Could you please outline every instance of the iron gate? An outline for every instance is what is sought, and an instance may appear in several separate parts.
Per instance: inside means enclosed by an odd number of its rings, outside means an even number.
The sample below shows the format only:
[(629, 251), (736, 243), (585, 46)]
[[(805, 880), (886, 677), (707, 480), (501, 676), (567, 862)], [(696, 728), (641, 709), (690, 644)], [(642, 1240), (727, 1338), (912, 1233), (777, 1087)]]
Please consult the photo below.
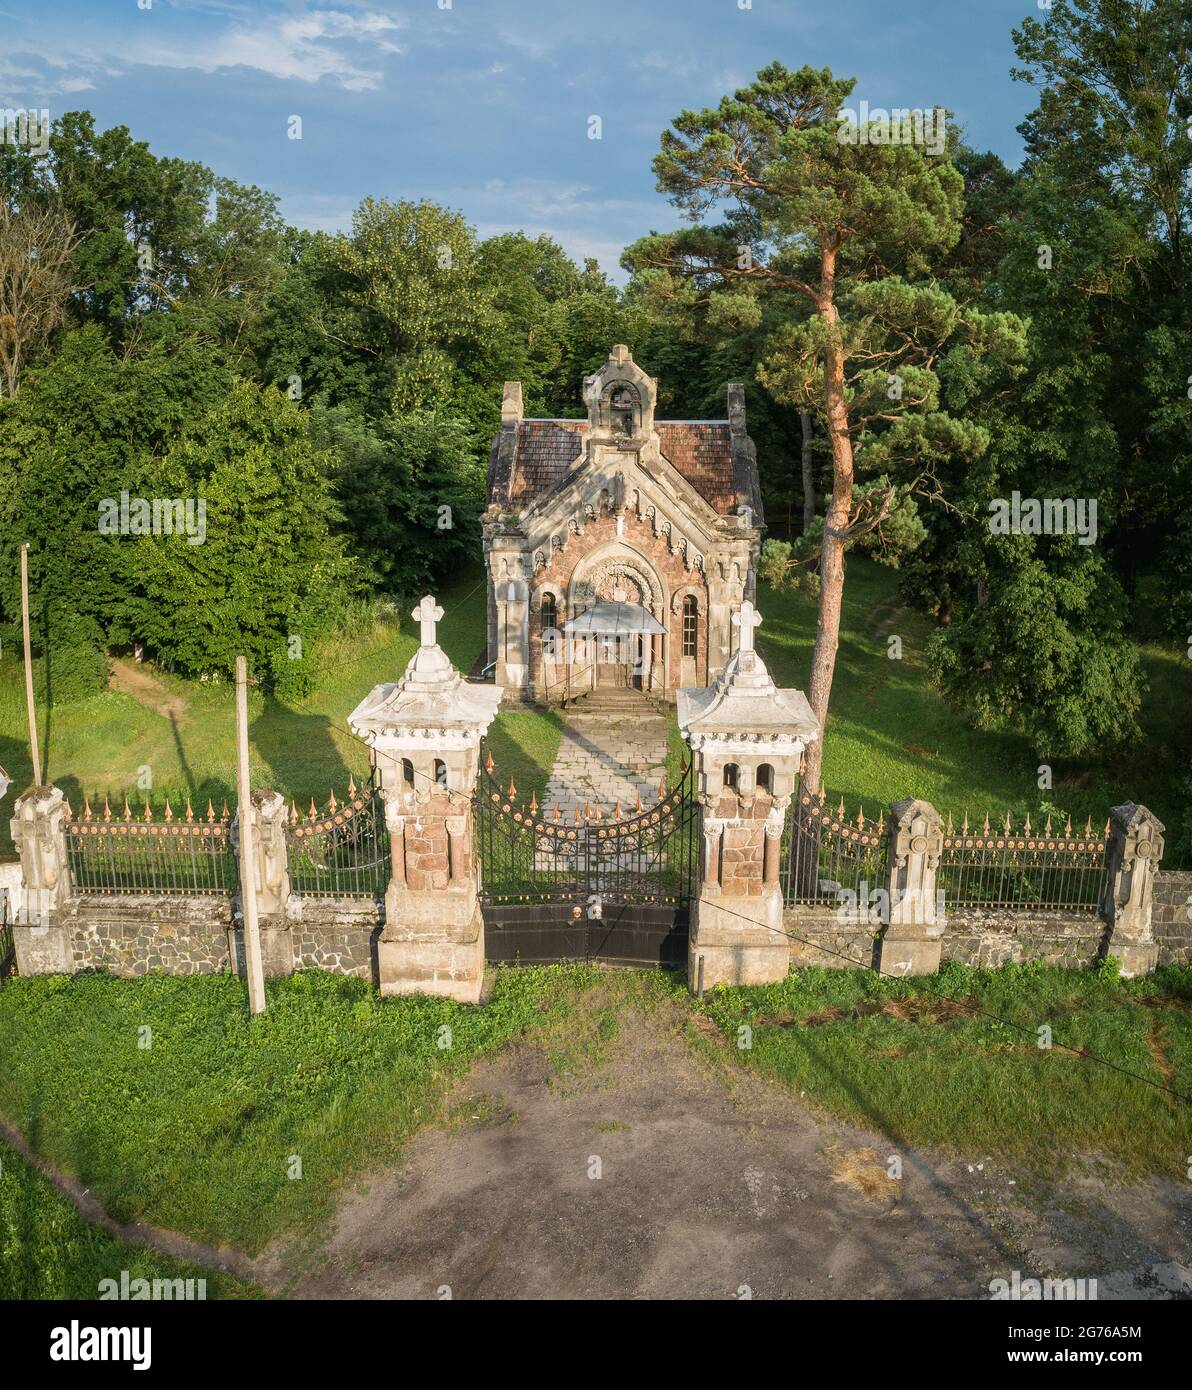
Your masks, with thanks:
[(477, 840), (480, 857), (487, 958), (493, 961), (526, 964), (598, 959), (612, 964), (643, 967), (680, 966), (686, 962), (690, 901), (696, 892), (700, 857), (700, 817), (689, 766), (673, 789), (663, 788), (658, 804), (623, 815), (618, 807), (610, 814), (598, 807), (575, 808), (568, 819), (556, 808), (540, 809), (533, 797), (528, 807), (518, 805), (515, 783), (503, 790), (489, 771), (482, 772), (477, 797)]

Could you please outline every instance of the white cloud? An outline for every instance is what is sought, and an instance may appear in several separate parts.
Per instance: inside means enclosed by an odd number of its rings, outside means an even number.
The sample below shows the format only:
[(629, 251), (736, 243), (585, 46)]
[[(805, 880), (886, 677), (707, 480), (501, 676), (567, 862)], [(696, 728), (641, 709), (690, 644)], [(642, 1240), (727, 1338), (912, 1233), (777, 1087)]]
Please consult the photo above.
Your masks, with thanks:
[(377, 87), (383, 75), (382, 67), (374, 61), (377, 54), (400, 55), (406, 50), (389, 36), (401, 26), (392, 16), (370, 11), (358, 15), (335, 10), (314, 10), (306, 13), (248, 24), (233, 23), (215, 37), (182, 50), (153, 43), (134, 44), (130, 55), (136, 61), (155, 66), (196, 69), (208, 73), (235, 67), (247, 67), (279, 79), (313, 82), (326, 78), (351, 91)]

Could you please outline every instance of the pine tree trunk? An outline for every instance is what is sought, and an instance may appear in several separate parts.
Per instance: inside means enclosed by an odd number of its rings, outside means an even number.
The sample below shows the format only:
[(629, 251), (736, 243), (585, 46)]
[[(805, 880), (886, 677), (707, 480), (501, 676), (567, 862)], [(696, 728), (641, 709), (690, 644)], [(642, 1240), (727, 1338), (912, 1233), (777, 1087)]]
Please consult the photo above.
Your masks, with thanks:
[(839, 638), (845, 567), (845, 535), (851, 511), (854, 467), (844, 382), (844, 351), (838, 335), (838, 317), (834, 299), (837, 250), (834, 246), (824, 248), (821, 260), (821, 281), (817, 309), (831, 333), (825, 351), (825, 398), (826, 418), (833, 459), (833, 490), (825, 519), (820, 562), (820, 590), (816, 640), (811, 665), (808, 700), (820, 724), (820, 738), (807, 748), (803, 776), (809, 787), (817, 790), (821, 775), (824, 739)]
[(803, 527), (805, 533), (809, 529), (816, 516), (816, 500), (814, 479), (812, 445), (812, 415), (804, 411), (800, 416), (802, 432), (802, 453), (801, 458), (803, 497)]

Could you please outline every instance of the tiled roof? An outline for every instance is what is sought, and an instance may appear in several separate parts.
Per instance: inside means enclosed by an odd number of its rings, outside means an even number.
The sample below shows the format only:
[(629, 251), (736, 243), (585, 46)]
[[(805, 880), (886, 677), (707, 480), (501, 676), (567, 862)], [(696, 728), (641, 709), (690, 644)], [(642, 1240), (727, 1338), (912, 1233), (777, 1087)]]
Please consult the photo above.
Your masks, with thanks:
[[(494, 446), (489, 483), (489, 501), (519, 511), (560, 483), (581, 451), (588, 428), (587, 420), (550, 420), (532, 419), (519, 422), (516, 449), (507, 479), (498, 465), (499, 436)], [(722, 516), (734, 513), (738, 500), (728, 421), (656, 421), (662, 455)]]

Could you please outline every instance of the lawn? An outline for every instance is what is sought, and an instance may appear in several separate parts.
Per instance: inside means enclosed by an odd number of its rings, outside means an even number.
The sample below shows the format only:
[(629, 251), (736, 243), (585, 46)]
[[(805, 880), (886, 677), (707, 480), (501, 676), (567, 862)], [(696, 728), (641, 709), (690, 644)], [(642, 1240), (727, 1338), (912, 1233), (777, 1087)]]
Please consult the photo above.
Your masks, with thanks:
[[(1054, 790), (1042, 793), (1036, 784), (1040, 759), (1024, 737), (975, 731), (931, 688), (923, 653), (932, 624), (897, 603), (896, 574), (860, 556), (850, 558), (823, 776), (830, 793), (871, 812), (905, 796), (921, 796), (956, 818), (1059, 811), (1102, 824), (1110, 806), (1129, 799), (1144, 802), (1169, 826), (1167, 863), (1175, 864), (1175, 839), (1186, 810), (1174, 779), (1192, 764), (1192, 665), (1174, 645), (1145, 644), (1141, 649), (1150, 687), (1141, 719), (1147, 734), (1146, 756), (1115, 755), (1098, 762), (1056, 762)], [(234, 800), (234, 695), (230, 686), (188, 682), (142, 667), (176, 708), (161, 712), (116, 689), (42, 714), (47, 775), (73, 798), (121, 796), (149, 772), (155, 806), (168, 795), (173, 803)], [(341, 795), (351, 774), (358, 779), (368, 771), (367, 749), (347, 729), (346, 716), (375, 683), (398, 678), (417, 646), (417, 629), (404, 602), (375, 618), (362, 634), (344, 637), (324, 665), (326, 674), (308, 698), (290, 705), (254, 690), (250, 695), (250, 739), (254, 786), (271, 785), (302, 804)], [(560, 741), (560, 714), (514, 707), (499, 713), (488, 740), (503, 786), (511, 776), (525, 799), (542, 793)], [(758, 601), (765, 618), (758, 644), (777, 682), (806, 689), (816, 623), (815, 599), (803, 593), (774, 593), (762, 585)], [(459, 669), (475, 672), (484, 650), (486, 613), (482, 571), (476, 568), (441, 590), (440, 642)], [(31, 781), (20, 666), (11, 645), (0, 656), (0, 762), (14, 778), (14, 793)], [(673, 778), (685, 754), (677, 730), (672, 727), (668, 763)], [(0, 855), (11, 854), (7, 815), (0, 817)], [(886, 655), (891, 635), (903, 642), (900, 661)]]
[[(1124, 982), (1103, 971), (1076, 971), (1030, 965), (983, 971), (949, 964), (934, 978), (897, 982), (866, 971), (809, 970), (793, 974), (780, 984), (714, 990), (707, 998), (706, 1009), (733, 1043), (739, 1063), (780, 1081), (823, 1110), (880, 1131), (895, 1144), (926, 1144), (963, 1155), (1018, 1158), (1041, 1174), (1060, 1175), (1071, 1166), (1100, 1161), (1122, 1175), (1160, 1174), (1184, 1182), (1192, 1133), (1192, 967), (1165, 967), (1145, 978)], [(1041, 1025), (1051, 1027), (1051, 1049), (1039, 1047)], [(1076, 1049), (1102, 1061), (1084, 1059), (1067, 1049)]]
[(96, 1300), (103, 1280), (120, 1280), (123, 1272), (132, 1280), (204, 1280), (206, 1299), (260, 1297), (260, 1291), (224, 1272), (191, 1265), (146, 1248), (114, 1239), (101, 1228), (82, 1220), (75, 1207), (12, 1148), (0, 1142), (0, 1300), (61, 1299)]
[(540, 1036), (562, 1056), (572, 1044), (568, 1023), (578, 995), (601, 977), (597, 970), (579, 966), (499, 971), (492, 999), (483, 1009), (429, 997), (382, 1000), (366, 981), (311, 971), (267, 984), (269, 1011), (250, 1022), (243, 983), (231, 975), (120, 980), (103, 974), (10, 980), (0, 991), (0, 1113), (45, 1159), (80, 1179), (119, 1222), (142, 1220), (213, 1243), (228, 1242), (255, 1254), (280, 1230), (309, 1232), (332, 1211), (341, 1186), (354, 1175), (395, 1162), (412, 1133), (442, 1117), (447, 1087), (479, 1058), (519, 1037)]

